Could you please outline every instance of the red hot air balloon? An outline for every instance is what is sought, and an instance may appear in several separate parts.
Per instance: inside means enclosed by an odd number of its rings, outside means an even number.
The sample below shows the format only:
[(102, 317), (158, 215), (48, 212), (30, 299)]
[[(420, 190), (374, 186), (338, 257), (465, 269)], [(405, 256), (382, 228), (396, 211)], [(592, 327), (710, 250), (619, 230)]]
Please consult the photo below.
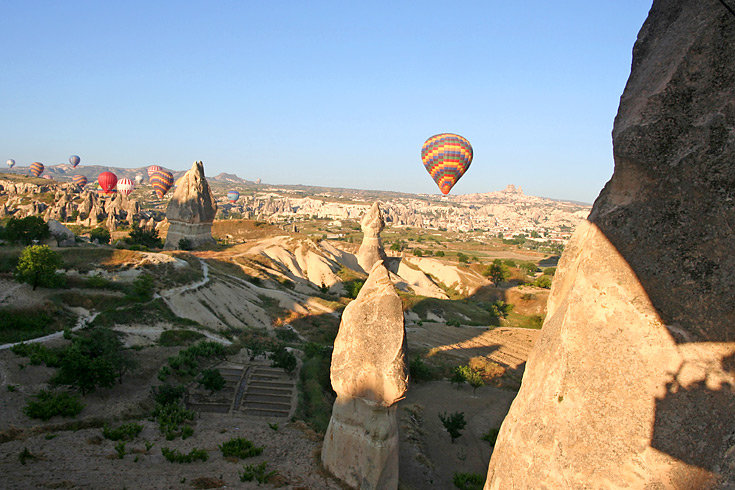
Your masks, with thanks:
[(39, 177), (43, 172), (45, 168), (43, 164), (39, 162), (33, 162), (30, 166), (30, 173), (37, 177)]
[(110, 195), (114, 193), (118, 179), (114, 173), (107, 171), (100, 173), (98, 177), (98, 182), (101, 188), (104, 195)]
[(168, 191), (170, 189), (174, 182), (173, 174), (165, 170), (156, 171), (151, 175), (150, 180), (154, 190), (159, 199), (163, 197)]
[(134, 184), (130, 179), (124, 178), (117, 181), (117, 191), (121, 194), (126, 197), (130, 195), (134, 189)]
[(76, 185), (80, 187), (85, 187), (88, 182), (86, 177), (82, 175), (76, 175), (72, 177), (72, 182)]
[(159, 171), (163, 170), (160, 166), (156, 165), (152, 165), (147, 168), (147, 172), (149, 177), (149, 180), (153, 175), (153, 173)]
[(449, 133), (443, 133), (428, 138), (422, 147), (421, 154), (422, 162), (442, 193), (446, 195), (467, 170), (470, 166), (473, 158), (473, 150), (468, 140), (461, 136)]

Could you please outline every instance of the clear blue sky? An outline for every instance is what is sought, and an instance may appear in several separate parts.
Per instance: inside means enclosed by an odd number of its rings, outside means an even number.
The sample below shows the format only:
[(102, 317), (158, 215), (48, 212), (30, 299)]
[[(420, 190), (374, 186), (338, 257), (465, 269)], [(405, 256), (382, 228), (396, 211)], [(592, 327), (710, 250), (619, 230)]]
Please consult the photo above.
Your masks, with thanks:
[(632, 47), (652, 0), (566, 0), (561, 2), (484, 0), (474, 2), (319, 2), (5, 1), (0, 6), (2, 76), (0, 80), (0, 159), (14, 158), (23, 167), (36, 159), (46, 164), (64, 163), (70, 154), (80, 154), (83, 163), (135, 167), (156, 163), (174, 169), (188, 168), (194, 160), (203, 160), (207, 175), (228, 172), (270, 183), (304, 184), (439, 193), (420, 161), (420, 148), (426, 138), (440, 132), (456, 132), (471, 140), (476, 159), (452, 193), (487, 192), (515, 183), (531, 194), (592, 202), (613, 171), (611, 131), (619, 100), (629, 73)]

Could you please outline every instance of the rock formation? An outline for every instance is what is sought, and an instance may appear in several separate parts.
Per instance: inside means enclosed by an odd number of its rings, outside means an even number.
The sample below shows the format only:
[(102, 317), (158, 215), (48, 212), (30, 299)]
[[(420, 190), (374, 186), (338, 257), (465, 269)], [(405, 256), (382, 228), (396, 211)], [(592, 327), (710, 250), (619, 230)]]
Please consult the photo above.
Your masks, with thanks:
[(406, 345), (404, 321), (401, 302), (390, 279), (388, 271), (381, 261), (373, 267), (357, 298), (345, 308), (333, 351), (331, 369), (331, 381), (337, 396), (322, 448), (322, 461), (326, 469), (351, 486), (363, 489), (396, 489), (398, 484), (398, 428), (395, 403), (402, 398), (407, 388), (408, 374), (405, 358)]
[(206, 243), (213, 243), (214, 241), (211, 235), (211, 227), (217, 210), (217, 206), (204, 174), (203, 163), (199, 161), (194, 163), (189, 171), (180, 179), (167, 208), (166, 216), (170, 224), (165, 245), (166, 249), (178, 248), (179, 242), (182, 238), (188, 239), (192, 247), (196, 247)]
[(735, 17), (715, 0), (655, 0), (633, 50), (632, 71), (621, 100), (613, 131), (615, 173), (596, 200), (588, 222), (578, 227), (559, 264), (541, 336), (528, 361), (521, 388), (503, 424), (490, 462), (486, 488), (735, 488), (735, 252)]
[(386, 259), (386, 255), (381, 242), (380, 233), (384, 228), (385, 224), (379, 205), (376, 201), (362, 219), (361, 226), (363, 233), (363, 240), (357, 255), (358, 262), (365, 272), (370, 271), (375, 263)]

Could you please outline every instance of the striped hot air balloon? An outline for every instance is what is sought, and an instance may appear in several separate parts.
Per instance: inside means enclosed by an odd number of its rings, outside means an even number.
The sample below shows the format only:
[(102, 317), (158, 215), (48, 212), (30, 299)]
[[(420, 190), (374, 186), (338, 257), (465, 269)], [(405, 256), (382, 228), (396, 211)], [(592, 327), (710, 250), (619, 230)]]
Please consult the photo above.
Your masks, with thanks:
[(427, 139), (422, 148), (421, 153), (422, 162), (442, 193), (446, 195), (469, 168), (473, 158), (473, 150), (468, 140), (461, 136), (449, 133), (441, 133)]
[(69, 161), (71, 165), (75, 168), (80, 162), (80, 157), (77, 155), (72, 155), (69, 157)]
[(9, 168), (13, 168), (15, 164), (15, 161), (12, 159), (8, 159), (6, 162), (6, 163)]
[(43, 164), (39, 162), (33, 162), (30, 166), (30, 173), (37, 177), (38, 177), (43, 173), (45, 168)]
[(159, 171), (163, 170), (162, 167), (161, 167), (157, 165), (152, 165), (147, 168), (147, 172), (150, 180), (151, 176), (152, 178), (153, 173)]
[(227, 193), (227, 198), (229, 202), (234, 203), (238, 200), (240, 195), (238, 191), (234, 190), (232, 190)]
[(134, 183), (130, 179), (124, 178), (117, 181), (117, 191), (121, 194), (126, 197), (130, 195), (134, 189)]
[(72, 182), (76, 185), (80, 187), (83, 187), (87, 185), (88, 181), (86, 177), (82, 175), (76, 175), (72, 177)]
[(150, 178), (151, 183), (155, 192), (159, 199), (163, 197), (168, 191), (174, 183), (174, 178), (172, 173), (165, 170), (158, 170), (153, 173)]
[(98, 182), (103, 194), (106, 195), (112, 195), (115, 191), (116, 186), (117, 182), (117, 177), (114, 173), (107, 171), (100, 173), (98, 177)]

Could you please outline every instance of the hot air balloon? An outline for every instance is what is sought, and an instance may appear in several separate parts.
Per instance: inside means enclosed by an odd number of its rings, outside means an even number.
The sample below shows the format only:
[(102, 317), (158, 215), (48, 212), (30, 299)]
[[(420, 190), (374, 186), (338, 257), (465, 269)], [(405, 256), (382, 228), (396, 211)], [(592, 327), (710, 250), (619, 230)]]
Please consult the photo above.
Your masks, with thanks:
[(240, 195), (238, 191), (234, 190), (232, 190), (227, 193), (227, 198), (231, 203), (235, 203), (239, 198)]
[(80, 157), (76, 155), (72, 155), (69, 157), (69, 161), (71, 165), (75, 168), (80, 162)]
[(470, 166), (473, 158), (473, 150), (468, 140), (461, 136), (449, 133), (442, 133), (428, 138), (422, 147), (421, 154), (423, 165), (436, 183), (442, 193), (446, 195), (467, 170)]
[(137, 184), (141, 184), (143, 180), (143, 175), (141, 174), (136, 174), (135, 177), (135, 183)]
[(88, 181), (86, 177), (82, 175), (76, 175), (72, 177), (72, 182), (76, 185), (80, 187), (83, 187), (87, 185)]
[(30, 166), (30, 173), (37, 177), (38, 177), (43, 173), (44, 169), (45, 168), (43, 164), (39, 162), (33, 162)]
[(161, 167), (157, 165), (152, 165), (147, 168), (147, 172), (150, 180), (154, 172), (163, 170), (162, 167)]
[(124, 178), (117, 181), (117, 191), (121, 194), (126, 197), (132, 193), (134, 186), (133, 182), (130, 179)]
[(158, 170), (153, 173), (150, 178), (150, 181), (159, 199), (163, 197), (173, 184), (174, 180), (172, 173), (165, 170)]
[(117, 177), (114, 173), (107, 171), (100, 173), (98, 177), (98, 182), (101, 188), (104, 195), (109, 195), (114, 194), (117, 182)]
[(6, 162), (7, 166), (10, 168), (11, 168), (15, 165), (15, 161), (12, 159), (8, 159)]

